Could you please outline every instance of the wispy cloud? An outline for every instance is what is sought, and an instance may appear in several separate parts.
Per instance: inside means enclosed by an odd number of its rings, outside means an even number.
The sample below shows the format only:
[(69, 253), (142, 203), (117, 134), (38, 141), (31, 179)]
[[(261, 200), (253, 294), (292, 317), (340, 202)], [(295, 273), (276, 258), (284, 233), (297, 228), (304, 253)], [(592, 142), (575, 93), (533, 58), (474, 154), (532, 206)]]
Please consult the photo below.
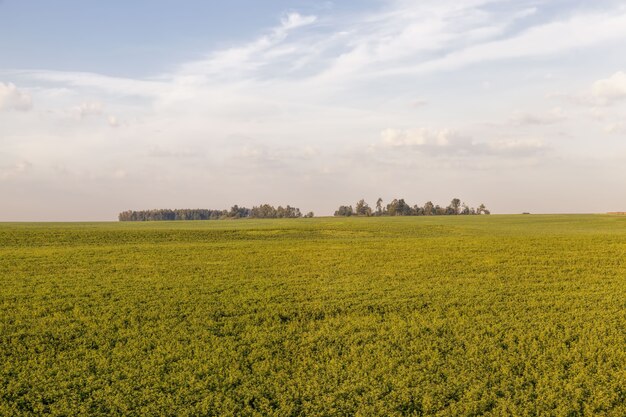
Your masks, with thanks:
[(504, 156), (512, 158), (535, 155), (546, 150), (545, 144), (539, 139), (498, 139), (487, 141), (478, 141), (469, 136), (448, 128), (436, 130), (424, 128), (417, 129), (386, 129), (381, 132), (381, 142), (377, 149), (393, 149), (405, 151), (411, 151), (438, 156), (472, 157), (481, 156)]
[(538, 125), (550, 125), (565, 121), (567, 117), (563, 110), (559, 107), (558, 107), (544, 113), (530, 112), (519, 112), (515, 114), (511, 120), (512, 124), (519, 126)]
[(590, 48), (599, 43), (626, 38), (626, 8), (618, 7), (608, 11), (582, 11), (570, 13), (561, 19), (522, 26), (519, 22), (537, 13), (537, 7), (490, 7), (503, 1), (436, 2), (431, 0), (422, 2), (395, 1), (375, 15), (344, 16), (323, 19), (323, 31), (301, 31), (321, 21), (317, 16), (307, 16), (294, 12), (285, 14), (278, 25), (257, 38), (246, 43), (209, 52), (206, 58), (180, 64), (175, 71), (141, 79), (134, 79), (79, 72), (27, 71), (20, 74), (31, 79), (84, 88), (93, 88), (119, 96), (141, 96), (167, 100), (199, 96), (203, 89), (218, 89), (229, 94), (266, 94), (268, 90), (287, 99), (294, 99), (294, 87), (299, 85), (298, 96), (315, 101), (322, 91), (361, 87), (360, 80), (374, 78), (383, 79), (462, 68), (469, 65), (492, 61), (556, 55), (576, 49)]
[(551, 22), (528, 28), (517, 34), (499, 39), (493, 37), (482, 42), (476, 42), (447, 52), (443, 57), (430, 60), (425, 60), (417, 64), (384, 71), (389, 73), (420, 72), (451, 69), (491, 61), (555, 55), (568, 52), (575, 49), (588, 48), (603, 42), (624, 39), (626, 35), (626, 11), (623, 7), (608, 13), (586, 13), (576, 14), (567, 19)]
[(25, 70), (13, 73), (17, 76), (36, 81), (46, 82), (55, 85), (63, 85), (76, 88), (91, 89), (102, 93), (115, 95), (118, 99), (122, 97), (133, 96), (139, 96), (154, 97), (167, 92), (171, 87), (168, 83), (147, 79), (143, 79), (116, 77), (93, 73), (83, 72), (73, 72), (42, 70)]
[(283, 17), (280, 24), (272, 29), (266, 34), (246, 44), (218, 50), (210, 53), (206, 59), (191, 62), (181, 65), (175, 74), (164, 75), (164, 79), (170, 78), (181, 84), (186, 84), (202, 82), (209, 83), (219, 80), (250, 77), (262, 70), (274, 61), (280, 61), (282, 57), (300, 54), (306, 51), (293, 47), (285, 46), (289, 33), (306, 26), (313, 24), (317, 20), (317, 16), (304, 16), (298, 13), (292, 12)]

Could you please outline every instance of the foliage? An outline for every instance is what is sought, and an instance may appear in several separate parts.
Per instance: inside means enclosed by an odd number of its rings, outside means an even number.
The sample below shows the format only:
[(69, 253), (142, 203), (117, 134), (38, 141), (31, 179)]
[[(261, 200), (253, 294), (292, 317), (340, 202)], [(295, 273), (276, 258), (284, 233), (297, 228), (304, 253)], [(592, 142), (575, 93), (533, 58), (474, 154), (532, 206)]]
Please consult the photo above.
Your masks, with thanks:
[(352, 206), (341, 206), (335, 211), (334, 216), (340, 216), (349, 217), (353, 215), (354, 213)]
[[(162, 209), (135, 211), (132, 210), (121, 212), (118, 216), (119, 221), (162, 221), (185, 220), (217, 220), (247, 218), (296, 218), (303, 217), (299, 209), (288, 205), (285, 207), (280, 206), (276, 208), (268, 204), (264, 204), (250, 209), (236, 205), (229, 210), (193, 209)], [(309, 212), (310, 218), (313, 212)]]
[(0, 224), (0, 415), (137, 415), (304, 416), (501, 415), (626, 416), (626, 216), (520, 216), (371, 217), (193, 222), (34, 224)]
[(353, 215), (362, 216), (396, 216), (451, 215), (473, 215), (490, 214), (490, 212), (483, 203), (476, 209), (468, 206), (457, 198), (453, 199), (448, 207), (435, 206), (430, 200), (421, 207), (417, 205), (411, 206), (406, 203), (404, 199), (393, 199), (384, 209), (382, 204), (383, 200), (379, 198), (376, 205), (376, 210), (372, 211), (368, 204), (362, 199), (357, 202), (355, 211), (351, 206), (341, 206), (335, 211), (334, 216), (348, 217)]

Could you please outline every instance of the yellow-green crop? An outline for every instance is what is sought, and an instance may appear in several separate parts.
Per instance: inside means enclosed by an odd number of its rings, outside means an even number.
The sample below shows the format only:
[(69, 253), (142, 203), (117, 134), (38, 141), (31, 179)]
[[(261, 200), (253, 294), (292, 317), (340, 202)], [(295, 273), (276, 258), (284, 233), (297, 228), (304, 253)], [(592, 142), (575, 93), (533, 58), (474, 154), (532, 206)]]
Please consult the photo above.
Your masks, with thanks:
[(626, 415), (626, 217), (622, 216), (461, 216), (393, 218), (338, 218), (193, 222), (49, 224), (0, 224), (0, 415), (153, 415), (296, 416), (505, 415), (538, 416)]

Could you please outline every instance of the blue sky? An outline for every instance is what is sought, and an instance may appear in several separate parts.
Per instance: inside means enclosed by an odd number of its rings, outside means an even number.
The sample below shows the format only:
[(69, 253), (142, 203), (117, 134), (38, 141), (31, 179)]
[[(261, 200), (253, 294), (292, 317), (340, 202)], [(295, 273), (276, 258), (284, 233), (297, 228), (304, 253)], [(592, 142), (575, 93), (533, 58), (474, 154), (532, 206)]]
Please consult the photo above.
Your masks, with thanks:
[(473, 206), (483, 202), (495, 212), (600, 212), (626, 209), (626, 53), (626, 6), (620, 1), (388, 0), (350, 2), (286, 1), (177, 2), (171, 1), (70, 1), (0, 0), (0, 220), (112, 220), (121, 210), (166, 207), (224, 208), (234, 204), (291, 204), (320, 215), (331, 214), (336, 205), (401, 197), (418, 205), (430, 200), (443, 205), (456, 196)]
[[(178, 62), (196, 59), (212, 49), (232, 45), (258, 35), (264, 29), (274, 26), (281, 15), (291, 10), (297, 10), (303, 13), (335, 12), (348, 13), (357, 8), (348, 2), (334, 4), (317, 1), (292, 1), (282, 0), (262, 1), (234, 0), (225, 2), (190, 0), (184, 2), (169, 0), (105, 1), (63, 0), (1, 0), (0, 6), (0, 48), (4, 52), (0, 64), (5, 68), (42, 68), (62, 70), (105, 71), (109, 74), (124, 76), (147, 76), (155, 72), (171, 70)], [(359, 7), (366, 6), (366, 2), (358, 2)]]

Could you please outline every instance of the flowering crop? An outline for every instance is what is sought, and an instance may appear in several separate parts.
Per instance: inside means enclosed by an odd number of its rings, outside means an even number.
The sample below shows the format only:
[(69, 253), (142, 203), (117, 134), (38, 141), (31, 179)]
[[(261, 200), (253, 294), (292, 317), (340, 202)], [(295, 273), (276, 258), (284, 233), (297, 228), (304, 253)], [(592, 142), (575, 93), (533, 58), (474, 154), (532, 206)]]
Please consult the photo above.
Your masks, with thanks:
[(0, 415), (175, 415), (274, 416), (349, 415), (626, 415), (626, 217), (601, 215), (534, 216), (471, 216), (372, 218), (335, 218), (137, 223), (0, 224)]

